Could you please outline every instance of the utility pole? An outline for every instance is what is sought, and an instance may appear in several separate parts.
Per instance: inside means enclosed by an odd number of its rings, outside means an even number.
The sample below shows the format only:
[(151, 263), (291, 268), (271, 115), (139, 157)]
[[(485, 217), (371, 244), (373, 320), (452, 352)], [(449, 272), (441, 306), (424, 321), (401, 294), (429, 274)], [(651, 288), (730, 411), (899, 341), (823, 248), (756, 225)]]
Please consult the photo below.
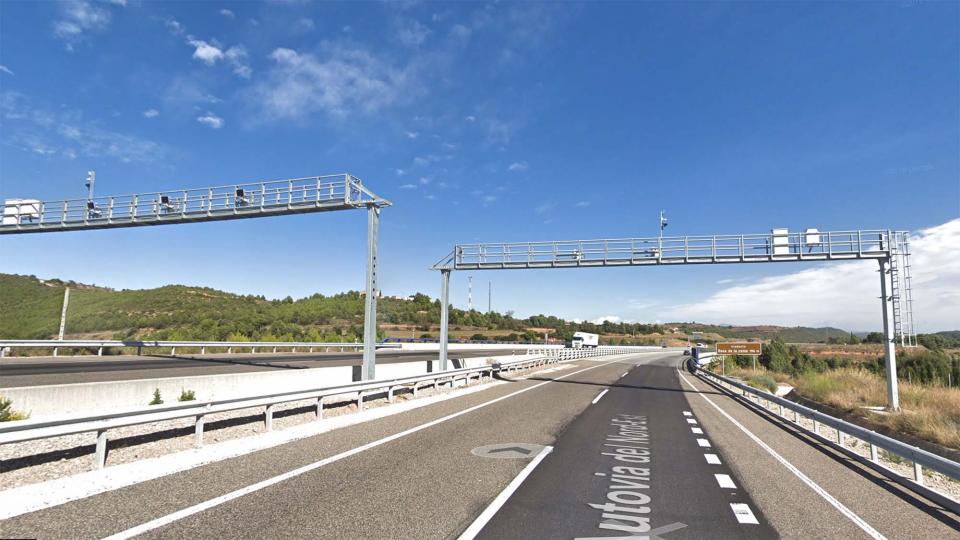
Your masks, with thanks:
[[(66, 318), (67, 311), (69, 299), (69, 287), (65, 287), (64, 296), (61, 316), (58, 336), (58, 340), (62, 341), (64, 339)], [(53, 352), (53, 356), (58, 356), (58, 348), (54, 348)]]

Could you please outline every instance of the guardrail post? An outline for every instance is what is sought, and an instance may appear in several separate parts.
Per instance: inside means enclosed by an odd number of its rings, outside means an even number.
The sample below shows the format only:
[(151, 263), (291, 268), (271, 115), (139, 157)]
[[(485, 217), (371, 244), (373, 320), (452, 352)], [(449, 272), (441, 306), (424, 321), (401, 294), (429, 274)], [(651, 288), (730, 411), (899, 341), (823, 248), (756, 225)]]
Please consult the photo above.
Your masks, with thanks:
[(171, 356), (176, 356), (176, 347), (172, 347), (171, 350)]
[(419, 384), (415, 382), (413, 385), (412, 391), (413, 397), (415, 397), (416, 398), (418, 394), (418, 388)]
[(316, 416), (318, 420), (323, 418), (323, 396), (319, 396), (317, 399), (316, 404)]
[(227, 353), (230, 354), (232, 353), (232, 346), (228, 346), (230, 347), (227, 347)]
[(95, 454), (96, 466), (99, 469), (104, 469), (107, 455), (108, 438), (106, 430), (98, 430), (96, 440), (96, 450)]
[(363, 409), (363, 404), (364, 392), (362, 391), (358, 391), (357, 402), (358, 411), (362, 411)]
[(264, 422), (265, 420), (265, 431), (272, 431), (273, 423), (273, 413), (274, 405), (270, 404), (265, 406), (265, 414), (264, 412), (265, 417)]
[(925, 484), (923, 476), (922, 467), (918, 462), (914, 462), (914, 478), (917, 483), (921, 485)]
[(201, 351), (200, 353), (201, 355), (205, 354), (205, 351), (206, 347), (204, 346), (201, 347)]
[(205, 415), (197, 415), (195, 423), (195, 443), (198, 448), (203, 446), (204, 427), (205, 419)]
[(814, 420), (814, 432), (816, 435), (820, 435), (820, 423), (816, 420)]
[(878, 462), (878, 451), (877, 447), (873, 444), (871, 442), (870, 447), (870, 460), (874, 462)]
[(102, 356), (103, 348), (102, 346), (98, 348), (98, 356)]
[(388, 402), (393, 404), (394, 400), (394, 388), (395, 387), (391, 386), (388, 389)]
[(840, 446), (844, 446), (845, 442), (845, 433), (839, 429), (837, 429), (837, 441)]

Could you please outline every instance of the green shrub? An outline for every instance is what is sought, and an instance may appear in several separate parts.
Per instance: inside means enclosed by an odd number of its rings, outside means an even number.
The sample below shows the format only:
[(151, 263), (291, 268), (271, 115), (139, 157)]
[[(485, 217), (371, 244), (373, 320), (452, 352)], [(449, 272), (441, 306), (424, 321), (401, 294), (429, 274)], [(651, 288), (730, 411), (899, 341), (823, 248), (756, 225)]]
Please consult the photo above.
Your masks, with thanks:
[(0, 422), (23, 420), (28, 418), (29, 414), (12, 409), (12, 400), (0, 396)]
[[(178, 399), (178, 401), (183, 402), (188, 401), (192, 401), (196, 400), (195, 393), (193, 390), (182, 390), (181, 394)], [(155, 393), (155, 399), (159, 397), (159, 395)]]
[(756, 375), (748, 378), (746, 383), (753, 387), (766, 390), (772, 393), (776, 391), (778, 385), (776, 381), (771, 377), (767, 375)]
[(149, 405), (159, 405), (163, 403), (159, 389), (158, 388), (154, 391), (152, 400), (147, 404)]

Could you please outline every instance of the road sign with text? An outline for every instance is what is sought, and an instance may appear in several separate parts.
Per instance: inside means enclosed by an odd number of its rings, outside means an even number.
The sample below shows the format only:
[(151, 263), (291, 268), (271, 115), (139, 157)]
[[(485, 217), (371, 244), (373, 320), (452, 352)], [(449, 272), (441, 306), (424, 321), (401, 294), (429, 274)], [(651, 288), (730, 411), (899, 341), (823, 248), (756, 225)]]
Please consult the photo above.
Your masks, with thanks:
[(761, 355), (762, 347), (760, 342), (727, 342), (725, 343), (716, 343), (716, 353), (720, 355)]

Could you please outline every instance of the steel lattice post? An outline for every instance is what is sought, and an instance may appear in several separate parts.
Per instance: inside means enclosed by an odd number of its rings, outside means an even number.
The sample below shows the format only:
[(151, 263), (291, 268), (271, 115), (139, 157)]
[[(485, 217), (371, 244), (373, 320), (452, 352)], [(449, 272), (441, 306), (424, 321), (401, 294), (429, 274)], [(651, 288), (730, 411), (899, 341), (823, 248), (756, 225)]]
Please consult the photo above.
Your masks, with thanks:
[(376, 359), (377, 325), (377, 307), (378, 285), (377, 275), (378, 257), (377, 251), (379, 226), (379, 208), (373, 205), (368, 205), (367, 266), (364, 330), (364, 347), (362, 369), (362, 380), (371, 380), (375, 379)]
[(439, 370), (444, 371), (448, 369), (448, 349), (449, 327), (449, 286), (451, 270), (441, 270), (442, 279), (441, 296), (441, 320), (439, 344)]
[(890, 295), (890, 271), (889, 267), (891, 262), (888, 258), (879, 260), (881, 284), (881, 297), (885, 360), (885, 366), (887, 383), (888, 403), (889, 410), (900, 411), (896, 361), (895, 338), (891, 322), (892, 299)]

